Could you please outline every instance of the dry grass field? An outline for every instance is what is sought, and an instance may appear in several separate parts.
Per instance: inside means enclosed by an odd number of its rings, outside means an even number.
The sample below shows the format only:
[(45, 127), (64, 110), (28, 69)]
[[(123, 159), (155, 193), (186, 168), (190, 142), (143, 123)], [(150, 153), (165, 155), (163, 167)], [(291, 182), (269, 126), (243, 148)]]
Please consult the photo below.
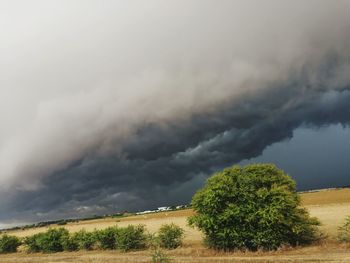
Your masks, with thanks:
[[(345, 245), (338, 244), (335, 239), (337, 232), (337, 228), (343, 221), (346, 216), (350, 214), (350, 189), (338, 189), (334, 190), (324, 190), (319, 192), (307, 193), (301, 194), (302, 204), (310, 211), (311, 215), (319, 218), (322, 223), (321, 229), (327, 235), (327, 239), (320, 244), (308, 247), (300, 248), (285, 248), (278, 251), (270, 252), (231, 252), (229, 253), (219, 252), (207, 249), (201, 244), (202, 236), (200, 232), (187, 226), (187, 217), (193, 213), (191, 209), (170, 212), (133, 216), (117, 219), (111, 218), (70, 223), (64, 226), (69, 230), (73, 232), (84, 228), (87, 230), (100, 229), (115, 225), (124, 226), (131, 224), (144, 224), (150, 232), (155, 232), (163, 224), (172, 222), (184, 228), (186, 234), (183, 247), (167, 252), (173, 260), (172, 262), (350, 262), (350, 248)], [(117, 251), (81, 251), (77, 252), (66, 252), (47, 255), (48, 254), (32, 254), (20, 253), (5, 255), (0, 255), (0, 262), (150, 262), (150, 255), (151, 251), (143, 251), (131, 252), (124, 254)], [(46, 230), (48, 228), (36, 228), (22, 231), (19, 230), (8, 233), (22, 237)]]

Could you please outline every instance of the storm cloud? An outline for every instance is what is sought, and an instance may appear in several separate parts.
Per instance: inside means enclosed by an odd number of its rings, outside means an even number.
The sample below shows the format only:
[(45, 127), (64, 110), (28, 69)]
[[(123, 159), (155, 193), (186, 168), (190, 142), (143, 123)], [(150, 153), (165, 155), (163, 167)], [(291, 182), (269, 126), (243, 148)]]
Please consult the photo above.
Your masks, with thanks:
[(178, 1), (168, 2), (159, 1), (105, 1), (103, 5), (95, 1), (65, 1), (1, 2), (0, 21), (3, 40), (0, 44), (1, 56), (0, 139), (0, 222), (29, 221), (107, 213), (126, 209), (133, 210), (187, 202), (195, 189), (201, 185), (207, 176), (219, 169), (260, 155), (266, 147), (276, 142), (292, 138), (294, 130), (301, 126), (322, 127), (333, 124), (349, 125), (350, 119), (350, 5), (348, 1), (293, 1), (288, 2), (274, 1)]

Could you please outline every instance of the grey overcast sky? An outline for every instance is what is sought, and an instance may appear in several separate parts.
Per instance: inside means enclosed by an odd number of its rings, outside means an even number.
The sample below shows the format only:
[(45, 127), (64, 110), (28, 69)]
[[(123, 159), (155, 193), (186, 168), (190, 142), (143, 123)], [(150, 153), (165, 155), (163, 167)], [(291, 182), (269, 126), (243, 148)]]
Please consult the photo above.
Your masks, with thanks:
[(70, 217), (79, 217), (125, 210), (141, 210), (160, 206), (187, 203), (193, 194), (213, 172), (236, 163), (273, 162), (296, 179), (301, 190), (350, 184), (349, 169), (350, 146), (349, 142), (350, 104), (350, 1), (304, 0), (285, 1), (273, 0), (182, 0), (170, 1), (156, 0), (106, 1), (88, 0), (35, 0), (31, 1), (3, 0), (0, 4), (0, 213), (0, 226)]

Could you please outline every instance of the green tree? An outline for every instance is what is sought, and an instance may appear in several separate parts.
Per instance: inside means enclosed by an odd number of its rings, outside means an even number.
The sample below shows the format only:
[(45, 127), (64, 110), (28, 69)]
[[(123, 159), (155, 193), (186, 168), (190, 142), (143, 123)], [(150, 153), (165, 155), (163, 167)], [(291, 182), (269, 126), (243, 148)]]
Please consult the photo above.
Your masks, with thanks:
[(318, 237), (318, 229), (319, 221), (315, 218), (311, 218), (306, 209), (300, 207), (300, 199), (296, 191), (296, 184), (289, 176), (272, 164), (256, 164), (243, 167), (233, 166), (215, 174), (207, 180), (206, 185), (193, 196), (192, 206), (196, 214), (189, 218), (189, 223), (203, 231), (206, 237), (205, 242), (210, 247), (220, 249), (248, 249), (252, 250), (261, 249), (269, 250), (276, 249), (282, 245), (298, 245), (305, 244), (315, 241)]

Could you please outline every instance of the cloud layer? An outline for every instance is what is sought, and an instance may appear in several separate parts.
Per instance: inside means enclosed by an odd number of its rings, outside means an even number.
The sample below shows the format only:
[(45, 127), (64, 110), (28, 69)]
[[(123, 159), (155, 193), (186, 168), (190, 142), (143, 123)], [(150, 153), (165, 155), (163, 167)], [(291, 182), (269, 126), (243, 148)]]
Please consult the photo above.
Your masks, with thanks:
[(159, 1), (106, 1), (103, 6), (95, 1), (23, 2), (19, 10), (17, 1), (3, 2), (0, 7), (0, 22), (5, 41), (0, 42), (1, 61), (0, 134), (0, 198), (4, 200), (0, 206), (1, 220), (18, 219), (29, 220), (100, 213), (124, 209), (138, 209), (166, 202), (186, 202), (194, 188), (200, 184), (207, 175), (220, 168), (259, 155), (268, 145), (291, 137), (294, 129), (302, 125), (321, 126), (338, 123), (349, 124), (350, 74), (350, 22), (348, 1), (295, 1), (287, 3), (278, 1), (181, 1), (167, 2)]

